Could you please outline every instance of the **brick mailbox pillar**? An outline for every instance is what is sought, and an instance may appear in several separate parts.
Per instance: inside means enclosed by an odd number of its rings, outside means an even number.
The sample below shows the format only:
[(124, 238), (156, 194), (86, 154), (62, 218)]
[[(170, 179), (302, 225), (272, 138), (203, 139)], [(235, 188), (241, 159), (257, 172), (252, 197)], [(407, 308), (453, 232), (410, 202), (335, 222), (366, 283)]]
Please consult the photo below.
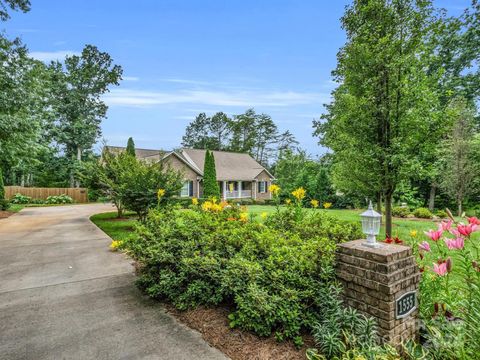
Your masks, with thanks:
[(344, 303), (349, 306), (368, 316), (375, 318), (378, 326), (378, 333), (382, 342), (387, 342), (395, 346), (399, 345), (402, 340), (417, 339), (418, 335), (417, 317), (418, 311), (418, 295), (417, 291), (420, 278), (420, 273), (410, 247), (383, 243), (381, 248), (374, 248), (365, 246), (365, 240), (357, 240), (338, 245), (336, 271), (337, 277), (344, 286)]

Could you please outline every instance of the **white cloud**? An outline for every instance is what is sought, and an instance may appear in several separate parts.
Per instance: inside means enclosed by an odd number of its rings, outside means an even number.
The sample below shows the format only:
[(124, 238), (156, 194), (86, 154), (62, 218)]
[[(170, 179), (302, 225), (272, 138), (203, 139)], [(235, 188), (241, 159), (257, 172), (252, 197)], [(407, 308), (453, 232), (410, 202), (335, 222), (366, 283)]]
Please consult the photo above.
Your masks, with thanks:
[(126, 81), (139, 81), (139, 77), (129, 76), (123, 76), (122, 79)]
[(184, 84), (199, 85), (206, 85), (210, 84), (209, 82), (205, 81), (194, 80), (177, 78), (165, 78), (167, 79), (162, 79), (162, 81), (174, 83)]
[(48, 62), (58, 60), (64, 60), (66, 56), (79, 55), (80, 55), (80, 53), (72, 50), (61, 50), (57, 51), (45, 52), (40, 51), (36, 51), (30, 52), (30, 56), (36, 59), (44, 62)]
[(326, 93), (283, 91), (240, 90), (233, 91), (211, 90), (188, 90), (173, 92), (164, 92), (122, 89), (115, 89), (105, 96), (106, 102), (111, 106), (118, 106), (141, 107), (170, 104), (176, 104), (180, 103), (218, 106), (227, 107), (252, 107), (259, 106), (282, 107), (310, 104), (321, 104), (328, 102), (330, 95)]

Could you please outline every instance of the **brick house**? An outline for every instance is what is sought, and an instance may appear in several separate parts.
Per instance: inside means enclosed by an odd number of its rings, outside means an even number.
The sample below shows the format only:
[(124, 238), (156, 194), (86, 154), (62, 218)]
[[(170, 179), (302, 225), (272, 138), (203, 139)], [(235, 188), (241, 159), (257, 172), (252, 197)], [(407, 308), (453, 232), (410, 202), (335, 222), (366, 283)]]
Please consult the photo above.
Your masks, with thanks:
[[(259, 201), (270, 199), (272, 194), (269, 191), (269, 186), (274, 178), (272, 174), (248, 154), (223, 151), (212, 151), (215, 159), (215, 163), (217, 178), (220, 188), (222, 200), (241, 199), (253, 199)], [(190, 149), (184, 148), (179, 150), (169, 151), (142, 149), (136, 149), (136, 157), (146, 161), (163, 162), (172, 168), (183, 173), (185, 181), (179, 197), (194, 197), (201, 198), (203, 195), (203, 174), (205, 155), (206, 150), (200, 149)], [(125, 147), (117, 147), (107, 146), (106, 149), (112, 153), (124, 151)]]

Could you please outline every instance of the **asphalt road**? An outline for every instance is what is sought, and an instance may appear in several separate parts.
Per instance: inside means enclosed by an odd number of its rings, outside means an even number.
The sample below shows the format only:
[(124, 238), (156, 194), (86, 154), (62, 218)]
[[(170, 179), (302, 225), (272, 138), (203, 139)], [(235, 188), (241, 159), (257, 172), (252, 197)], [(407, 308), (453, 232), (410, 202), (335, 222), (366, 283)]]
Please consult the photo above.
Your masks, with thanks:
[(143, 296), (135, 287), (132, 262), (122, 254), (109, 252), (108, 246), (112, 240), (87, 219), (92, 214), (107, 211), (113, 211), (110, 205), (91, 204), (54, 207), (27, 208), (9, 218), (0, 220), (0, 359), (189, 359), (227, 359), (220, 351), (209, 346), (196, 331), (190, 329), (165, 312), (160, 304)]

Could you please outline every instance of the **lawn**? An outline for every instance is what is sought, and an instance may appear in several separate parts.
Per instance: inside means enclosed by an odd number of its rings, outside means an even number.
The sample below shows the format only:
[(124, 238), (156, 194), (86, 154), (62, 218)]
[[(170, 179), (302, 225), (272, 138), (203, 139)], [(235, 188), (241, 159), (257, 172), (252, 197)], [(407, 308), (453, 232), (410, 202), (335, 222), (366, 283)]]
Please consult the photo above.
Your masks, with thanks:
[(115, 240), (125, 240), (132, 233), (134, 229), (134, 225), (137, 220), (136, 214), (127, 212), (122, 218), (117, 218), (117, 212), (108, 212), (94, 215), (89, 218), (95, 224), (109, 236)]
[(16, 204), (11, 204), (9, 208), (8, 207), (8, 211), (13, 212), (19, 212), (21, 210), (25, 207), (24, 205)]
[[(90, 218), (95, 224), (113, 239), (118, 240), (123, 240), (133, 231), (136, 218), (133, 213), (128, 213), (121, 219), (116, 218), (116, 212), (111, 212), (94, 215)], [(393, 223), (393, 235), (398, 237), (408, 243), (414, 240), (410, 235), (411, 230), (415, 230), (419, 233), (415, 242), (426, 239), (422, 232), (432, 229), (436, 229), (439, 224), (431, 220), (405, 219), (394, 218)], [(360, 214), (365, 210), (329, 209), (304, 209), (308, 212), (313, 211), (322, 211), (337, 218), (347, 221), (360, 222)], [(263, 205), (249, 205), (246, 210), (251, 214), (254, 214), (259, 221), (261, 221), (260, 215), (263, 213), (271, 214), (277, 209), (273, 206)], [(385, 230), (383, 226), (378, 240), (383, 240), (385, 236)], [(480, 232), (474, 233), (474, 238), (480, 238)]]

